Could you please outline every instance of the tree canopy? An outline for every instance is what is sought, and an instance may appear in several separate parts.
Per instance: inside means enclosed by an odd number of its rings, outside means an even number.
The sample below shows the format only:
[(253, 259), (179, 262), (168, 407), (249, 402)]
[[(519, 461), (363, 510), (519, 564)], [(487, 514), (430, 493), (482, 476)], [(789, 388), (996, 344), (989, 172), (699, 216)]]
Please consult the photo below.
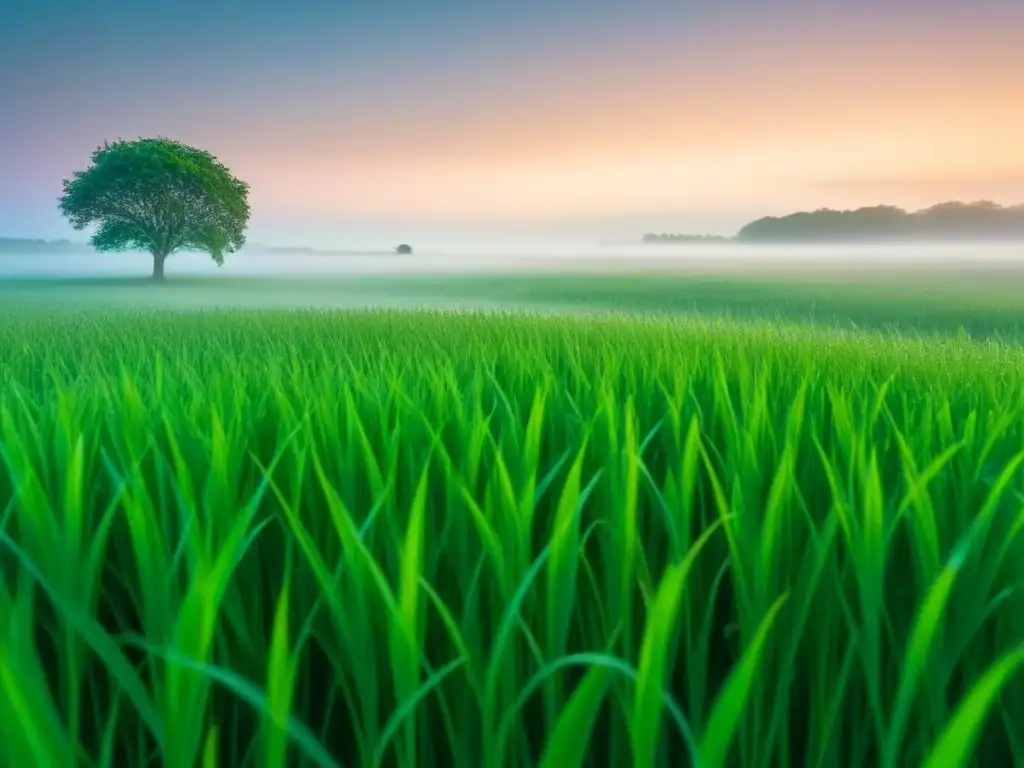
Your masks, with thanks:
[(225, 254), (237, 251), (245, 242), (244, 232), (249, 218), (248, 185), (236, 178), (210, 153), (167, 138), (145, 138), (136, 140), (107, 143), (93, 151), (90, 166), (64, 181), (59, 207), (75, 229), (97, 226), (90, 243), (100, 252), (139, 250), (153, 254), (153, 278), (163, 278), (165, 258), (179, 250), (207, 252), (218, 266), (223, 264)]

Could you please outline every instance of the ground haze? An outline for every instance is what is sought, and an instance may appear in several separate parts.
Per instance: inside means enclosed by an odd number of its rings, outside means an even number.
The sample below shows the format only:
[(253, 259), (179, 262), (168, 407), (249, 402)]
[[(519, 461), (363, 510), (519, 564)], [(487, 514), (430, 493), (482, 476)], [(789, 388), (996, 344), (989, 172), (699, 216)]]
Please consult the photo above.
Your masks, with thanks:
[[(645, 271), (753, 273), (835, 271), (858, 272), (868, 268), (879, 270), (976, 270), (1016, 268), (1024, 254), (1024, 243), (961, 243), (872, 245), (792, 246), (722, 244), (714, 245), (639, 244), (598, 246), (584, 242), (541, 240), (513, 243), (453, 240), (413, 245), (415, 253), (409, 256), (376, 252), (266, 254), (252, 249), (229, 255), (224, 267), (218, 268), (203, 254), (177, 253), (167, 260), (168, 277), (187, 275), (259, 275), (279, 277), (366, 274), (442, 274), (508, 272), (626, 272)], [(152, 264), (149, 255), (125, 253), (101, 254), (87, 252), (79, 254), (0, 254), (0, 278), (16, 276), (141, 276), (149, 274)]]

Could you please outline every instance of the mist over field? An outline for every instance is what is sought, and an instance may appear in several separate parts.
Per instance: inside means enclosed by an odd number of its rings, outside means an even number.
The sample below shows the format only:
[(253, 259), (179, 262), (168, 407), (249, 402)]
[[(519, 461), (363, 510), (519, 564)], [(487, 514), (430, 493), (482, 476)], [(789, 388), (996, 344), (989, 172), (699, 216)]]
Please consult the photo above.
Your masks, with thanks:
[[(178, 253), (167, 259), (168, 276), (233, 276), (300, 277), (378, 274), (385, 275), (440, 275), (521, 272), (553, 273), (650, 272), (756, 273), (785, 271), (798, 273), (910, 270), (968, 271), (1012, 268), (1024, 260), (1024, 243), (957, 243), (802, 245), (691, 244), (623, 245), (596, 245), (592, 243), (542, 239), (513, 241), (455, 240), (412, 244), (416, 251), (410, 256), (371, 251), (268, 253), (251, 247), (227, 256), (225, 265), (219, 269), (206, 254)], [(147, 253), (0, 254), (0, 278), (25, 277), (145, 277), (152, 271), (152, 259)]]

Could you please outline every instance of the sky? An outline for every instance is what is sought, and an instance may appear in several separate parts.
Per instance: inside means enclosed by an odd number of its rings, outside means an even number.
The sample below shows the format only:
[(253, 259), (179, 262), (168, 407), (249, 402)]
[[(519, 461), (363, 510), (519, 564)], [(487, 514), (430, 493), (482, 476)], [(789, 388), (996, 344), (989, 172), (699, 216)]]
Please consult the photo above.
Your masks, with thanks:
[(913, 208), (953, 199), (1024, 203), (1024, 1), (1006, 0), (366, 0), (145, 0), (0, 0), (0, 236), (74, 237), (55, 209), (63, 178), (86, 164), (91, 150), (106, 139), (163, 134), (210, 150), (251, 185), (251, 240), (342, 245), (411, 232), (584, 232), (609, 238), (656, 230), (731, 233), (750, 218), (808, 208), (890, 204)]

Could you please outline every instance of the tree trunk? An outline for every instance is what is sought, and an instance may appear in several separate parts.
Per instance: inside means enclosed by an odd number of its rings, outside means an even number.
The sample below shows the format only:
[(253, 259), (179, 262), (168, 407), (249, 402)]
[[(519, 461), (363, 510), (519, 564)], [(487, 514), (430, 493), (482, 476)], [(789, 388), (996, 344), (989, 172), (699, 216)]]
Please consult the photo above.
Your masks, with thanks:
[(154, 261), (153, 264), (153, 268), (152, 279), (157, 280), (163, 280), (165, 276), (164, 271), (164, 266), (166, 258), (165, 254), (154, 253), (153, 256)]

